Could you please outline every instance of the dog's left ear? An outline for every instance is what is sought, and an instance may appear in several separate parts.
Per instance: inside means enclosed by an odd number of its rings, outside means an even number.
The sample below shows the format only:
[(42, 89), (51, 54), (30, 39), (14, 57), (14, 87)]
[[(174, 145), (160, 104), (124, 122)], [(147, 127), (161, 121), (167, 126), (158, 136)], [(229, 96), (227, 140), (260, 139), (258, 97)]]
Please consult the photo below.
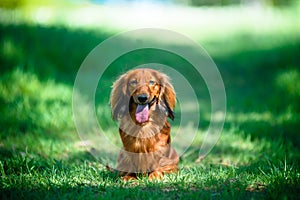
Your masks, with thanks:
[(169, 77), (167, 75), (163, 75), (160, 80), (161, 89), (160, 96), (160, 100), (162, 100), (166, 107), (168, 112), (168, 117), (170, 117), (173, 121), (175, 116), (174, 110), (176, 102), (176, 94), (174, 89), (170, 81)]

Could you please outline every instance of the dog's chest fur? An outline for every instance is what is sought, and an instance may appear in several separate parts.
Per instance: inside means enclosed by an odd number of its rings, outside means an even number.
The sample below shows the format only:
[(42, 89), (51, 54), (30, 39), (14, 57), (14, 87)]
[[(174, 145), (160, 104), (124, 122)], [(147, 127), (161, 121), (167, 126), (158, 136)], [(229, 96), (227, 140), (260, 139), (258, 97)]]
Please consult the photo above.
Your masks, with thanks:
[(157, 120), (150, 118), (149, 122), (143, 126), (135, 124), (131, 119), (126, 119), (129, 117), (125, 117), (121, 120), (120, 129), (119, 129), (124, 148), (124, 150), (131, 152), (138, 153), (143, 153), (154, 152), (158, 148), (167, 144), (170, 142), (170, 127), (165, 115), (165, 119), (161, 119)]

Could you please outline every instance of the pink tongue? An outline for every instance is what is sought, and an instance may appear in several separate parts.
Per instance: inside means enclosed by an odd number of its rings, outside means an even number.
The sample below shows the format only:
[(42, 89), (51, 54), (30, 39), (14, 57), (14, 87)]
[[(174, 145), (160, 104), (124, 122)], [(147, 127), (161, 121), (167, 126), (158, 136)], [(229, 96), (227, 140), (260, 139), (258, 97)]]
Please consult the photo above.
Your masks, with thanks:
[(146, 122), (147, 121), (148, 121), (149, 112), (149, 108), (147, 104), (145, 105), (140, 105), (138, 104), (136, 109), (136, 113), (135, 114), (137, 122), (142, 123)]

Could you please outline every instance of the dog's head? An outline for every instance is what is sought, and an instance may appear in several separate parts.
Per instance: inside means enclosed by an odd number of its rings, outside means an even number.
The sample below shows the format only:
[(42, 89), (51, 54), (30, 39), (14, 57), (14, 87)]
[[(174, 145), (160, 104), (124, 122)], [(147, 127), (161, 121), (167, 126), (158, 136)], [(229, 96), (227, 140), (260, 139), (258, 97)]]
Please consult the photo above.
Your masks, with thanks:
[(176, 102), (176, 98), (174, 89), (169, 80), (168, 76), (158, 71), (151, 69), (144, 68), (140, 69), (135, 69), (128, 72), (120, 76), (120, 78), (113, 84), (110, 98), (110, 102), (112, 110), (113, 119), (116, 120), (119, 118), (121, 118), (129, 111), (130, 107), (135, 109), (135, 118), (138, 123), (143, 123), (148, 121), (149, 117), (149, 110), (152, 105), (158, 104), (166, 110), (169, 117), (173, 120), (174, 118), (174, 107)]

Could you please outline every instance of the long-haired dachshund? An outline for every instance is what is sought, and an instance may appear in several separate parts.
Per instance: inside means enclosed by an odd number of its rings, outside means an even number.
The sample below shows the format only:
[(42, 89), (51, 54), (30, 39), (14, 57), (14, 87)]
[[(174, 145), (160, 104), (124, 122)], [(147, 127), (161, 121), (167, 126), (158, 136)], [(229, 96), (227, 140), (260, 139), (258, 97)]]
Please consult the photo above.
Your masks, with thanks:
[(120, 76), (118, 80), (113, 84), (110, 98), (110, 102), (112, 110), (113, 120), (120, 120), (119, 131), (123, 146), (119, 154), (117, 170), (123, 177), (123, 180), (135, 179), (137, 174), (141, 173), (149, 175), (149, 179), (157, 178), (161, 179), (165, 173), (177, 172), (178, 168), (179, 156), (171, 146), (170, 131), (170, 124), (167, 120), (168, 117), (174, 120), (174, 108), (176, 101), (175, 91), (169, 80), (168, 76), (156, 70), (145, 68), (131, 70)]

